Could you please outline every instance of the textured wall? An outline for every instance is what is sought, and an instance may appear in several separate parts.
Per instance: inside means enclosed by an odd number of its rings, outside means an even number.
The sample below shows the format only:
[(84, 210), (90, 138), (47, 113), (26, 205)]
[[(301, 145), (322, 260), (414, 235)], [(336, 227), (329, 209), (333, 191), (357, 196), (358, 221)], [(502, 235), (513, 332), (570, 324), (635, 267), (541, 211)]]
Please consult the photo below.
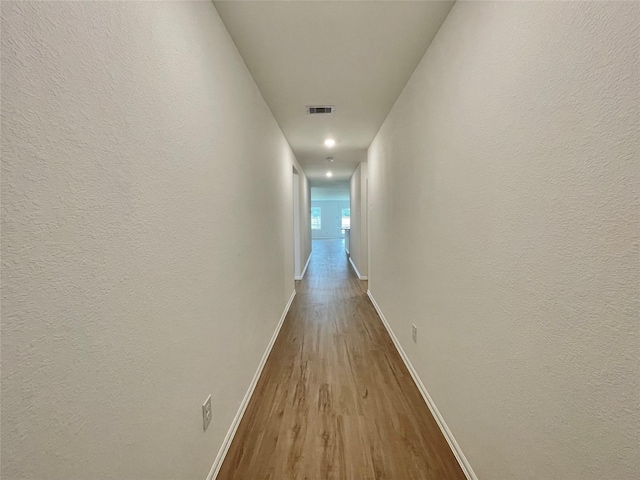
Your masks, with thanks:
[[(292, 205), (292, 153), (211, 3), (207, 2), (2, 2), (2, 478), (8, 480), (45, 479), (205, 479), (293, 288)], [(213, 396), (213, 422), (203, 433), (200, 406), (210, 392)]]
[[(476, 472), (481, 480), (634, 480), (640, 471), (640, 270), (639, 245), (640, 170), (639, 84), (640, 4), (617, 2), (457, 2), (369, 149), (371, 261), (370, 289)], [(418, 345), (411, 342), (411, 323), (418, 325)]]
[(350, 180), (351, 221), (350, 244), (350, 256), (359, 272), (363, 276), (368, 276), (368, 243), (367, 236), (368, 232), (367, 221), (368, 214), (366, 184), (368, 176), (368, 167), (366, 162), (362, 162), (358, 166), (355, 171)]

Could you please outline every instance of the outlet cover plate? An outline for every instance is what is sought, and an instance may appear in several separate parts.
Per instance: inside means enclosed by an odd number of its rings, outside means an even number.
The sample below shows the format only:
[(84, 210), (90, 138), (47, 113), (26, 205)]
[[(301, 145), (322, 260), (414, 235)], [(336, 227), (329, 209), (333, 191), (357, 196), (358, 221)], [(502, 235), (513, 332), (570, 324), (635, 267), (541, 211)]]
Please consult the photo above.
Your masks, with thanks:
[(211, 395), (209, 395), (206, 400), (204, 404), (202, 405), (203, 425), (203, 429), (205, 432), (210, 423), (212, 415), (211, 406)]

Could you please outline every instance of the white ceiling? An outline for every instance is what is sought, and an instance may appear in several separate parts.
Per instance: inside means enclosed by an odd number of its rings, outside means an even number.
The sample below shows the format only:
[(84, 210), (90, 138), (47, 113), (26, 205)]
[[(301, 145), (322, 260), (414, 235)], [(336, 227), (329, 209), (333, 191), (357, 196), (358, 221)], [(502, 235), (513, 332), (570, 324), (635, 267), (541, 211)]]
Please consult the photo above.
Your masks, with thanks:
[[(313, 185), (331, 185), (349, 178), (359, 162), (366, 161), (366, 151), (389, 111), (454, 3), (427, 0), (419, 1), (303, 1), (250, 1), (213, 1), (216, 7), (276, 119)], [(329, 116), (308, 116), (305, 110), (306, 105), (334, 105), (337, 112)], [(337, 145), (330, 150), (322, 144), (327, 137), (335, 138)], [(325, 175), (329, 169), (334, 176), (329, 180)], [(326, 162), (327, 155), (335, 158), (333, 163)]]

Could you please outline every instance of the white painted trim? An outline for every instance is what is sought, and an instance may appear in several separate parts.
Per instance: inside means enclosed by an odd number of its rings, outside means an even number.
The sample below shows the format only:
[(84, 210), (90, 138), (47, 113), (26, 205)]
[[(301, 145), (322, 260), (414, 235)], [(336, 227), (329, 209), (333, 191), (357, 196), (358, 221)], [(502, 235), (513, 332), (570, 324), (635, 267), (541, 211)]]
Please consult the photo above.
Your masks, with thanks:
[(267, 360), (295, 296), (297, 292), (293, 291), (268, 345), (245, 395), (241, 403), (238, 411), (235, 417), (215, 459), (206, 480), (214, 480), (217, 476), (234, 437), (238, 427), (248, 405)]
[(366, 280), (369, 278), (366, 276), (361, 275), (357, 268), (355, 264), (352, 260), (351, 256), (349, 256), (349, 261), (357, 276), (360, 280)]
[(308, 266), (310, 262), (312, 253), (310, 253), (304, 268), (301, 275), (299, 276), (294, 277), (295, 280), (302, 280), (306, 272)]
[(468, 480), (478, 480), (478, 479), (472, 468), (436, 406), (409, 359), (374, 298), (370, 290), (366, 290), (368, 295), (381, 320), (388, 332), (394, 344), (405, 364), (437, 423)]

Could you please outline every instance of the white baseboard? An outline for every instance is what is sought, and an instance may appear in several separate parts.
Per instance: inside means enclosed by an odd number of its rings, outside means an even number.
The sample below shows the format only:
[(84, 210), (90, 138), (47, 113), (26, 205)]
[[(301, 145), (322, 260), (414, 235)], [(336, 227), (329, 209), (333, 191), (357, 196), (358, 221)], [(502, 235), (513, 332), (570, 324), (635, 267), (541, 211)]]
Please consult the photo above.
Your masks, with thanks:
[(297, 280), (302, 280), (306, 272), (308, 266), (310, 262), (312, 253), (310, 253), (304, 268), (300, 276), (295, 276), (294, 279)]
[(360, 280), (366, 280), (369, 278), (366, 276), (361, 275), (356, 266), (352, 260), (352, 259), (349, 255), (349, 261), (353, 269), (357, 276)]
[(238, 411), (235, 417), (215, 459), (206, 480), (214, 480), (217, 476), (234, 437), (238, 427), (248, 405), (268, 357), (271, 351), (287, 314), (297, 292), (294, 291), (291, 296), (278, 323), (264, 354), (259, 364), (256, 372), (242, 401)]
[(394, 344), (405, 364), (437, 423), (465, 475), (468, 480), (478, 480), (478, 479), (472, 468), (436, 406), (409, 359), (375, 300), (370, 290), (367, 293), (382, 322), (387, 330)]

